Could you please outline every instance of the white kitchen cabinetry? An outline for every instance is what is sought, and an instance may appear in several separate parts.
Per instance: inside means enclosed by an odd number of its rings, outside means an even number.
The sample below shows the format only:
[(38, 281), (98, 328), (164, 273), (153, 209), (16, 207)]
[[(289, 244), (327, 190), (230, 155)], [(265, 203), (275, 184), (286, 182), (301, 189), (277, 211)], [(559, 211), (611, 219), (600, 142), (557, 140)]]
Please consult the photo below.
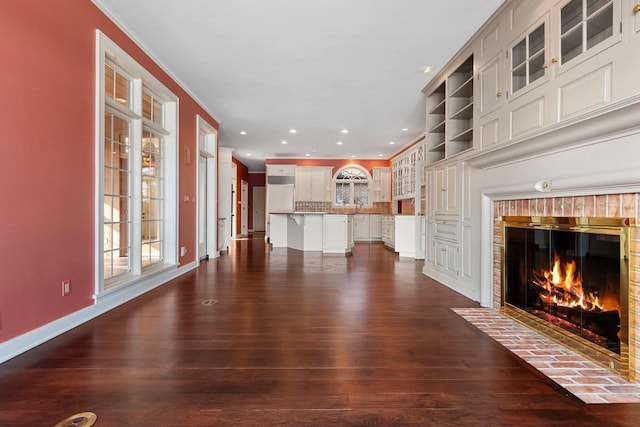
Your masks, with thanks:
[(380, 241), (382, 238), (382, 215), (378, 214), (369, 214), (369, 236), (371, 240)]
[(331, 167), (297, 167), (295, 170), (295, 185), (296, 201), (303, 202), (324, 202), (331, 201)]
[(383, 215), (381, 219), (381, 226), (382, 240), (385, 245), (393, 249), (395, 245), (395, 219), (393, 215)]
[(395, 215), (395, 251), (398, 252), (400, 257), (416, 258), (416, 254), (418, 237), (420, 234), (420, 216), (410, 215)]
[(373, 173), (373, 186), (374, 184), (373, 202), (391, 202), (391, 171), (389, 167), (374, 167), (372, 171)]
[(354, 214), (353, 217), (353, 225), (354, 241), (370, 240), (370, 225), (369, 214)]
[(270, 164), (266, 166), (266, 172), (267, 176), (294, 176), (296, 167), (296, 165), (282, 165)]
[(268, 185), (267, 190), (267, 204), (269, 213), (288, 213), (294, 211), (294, 184), (285, 184), (283, 185)]
[(416, 165), (418, 165), (424, 160), (425, 154), (425, 146), (424, 142), (420, 142), (394, 159), (392, 163), (393, 167), (393, 200), (410, 198), (414, 198), (416, 193)]
[(353, 219), (351, 215), (324, 215), (323, 220), (323, 253), (342, 254), (346, 254), (350, 253), (354, 245), (353, 230)]

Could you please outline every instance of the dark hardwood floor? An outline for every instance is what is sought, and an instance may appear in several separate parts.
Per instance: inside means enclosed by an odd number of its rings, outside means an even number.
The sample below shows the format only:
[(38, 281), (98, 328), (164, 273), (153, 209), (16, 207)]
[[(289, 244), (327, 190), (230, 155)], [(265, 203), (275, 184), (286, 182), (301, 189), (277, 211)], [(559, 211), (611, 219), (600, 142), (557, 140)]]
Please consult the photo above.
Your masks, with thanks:
[[(584, 406), (524, 365), (518, 358), (451, 311), (450, 307), (473, 307), (478, 305), (421, 274), (421, 262), (400, 259), (380, 244), (357, 244), (352, 257), (323, 256), (290, 250), (271, 251), (261, 237), (235, 241), (229, 253), (202, 263), (199, 269), (177, 279), (0, 366), (0, 426), (51, 426), (77, 412), (92, 411), (98, 415), (96, 426), (265, 426), (280, 425), (339, 426), (466, 425), (489, 426), (507, 425), (522, 426), (640, 426), (640, 404)], [(202, 303), (207, 300), (218, 301), (210, 306)]]

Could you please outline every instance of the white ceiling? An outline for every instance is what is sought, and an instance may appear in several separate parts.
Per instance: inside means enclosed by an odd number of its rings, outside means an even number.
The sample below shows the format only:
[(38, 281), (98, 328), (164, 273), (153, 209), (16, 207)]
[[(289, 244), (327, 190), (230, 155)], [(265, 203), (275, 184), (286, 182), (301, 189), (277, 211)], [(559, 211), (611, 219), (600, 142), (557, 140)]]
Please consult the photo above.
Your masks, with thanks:
[[(421, 90), (500, 5), (503, 0), (120, 0), (94, 0), (181, 83), (185, 86), (220, 123), (219, 145), (234, 148), (234, 156), (254, 171), (264, 170), (264, 158), (290, 157), (343, 158), (357, 157), (361, 159), (388, 158), (423, 134), (425, 123), (425, 102)], [(434, 69), (430, 74), (423, 74), (420, 68), (428, 65)], [(343, 128), (349, 129), (349, 134), (340, 134)], [(288, 133), (291, 128), (297, 129), (296, 135)]]

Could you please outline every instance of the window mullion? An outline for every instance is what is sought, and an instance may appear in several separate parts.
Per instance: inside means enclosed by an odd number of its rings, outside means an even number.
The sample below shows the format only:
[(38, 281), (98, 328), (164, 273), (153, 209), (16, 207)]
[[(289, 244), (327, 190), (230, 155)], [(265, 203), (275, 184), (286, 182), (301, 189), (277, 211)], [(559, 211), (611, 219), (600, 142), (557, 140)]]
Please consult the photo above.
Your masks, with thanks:
[(140, 120), (136, 120), (132, 122), (132, 131), (131, 168), (131, 191), (132, 197), (131, 216), (132, 220), (131, 231), (131, 265), (132, 273), (136, 275), (141, 274), (142, 267), (141, 264), (141, 245), (142, 227), (141, 223), (142, 215), (142, 171), (141, 167), (142, 161), (142, 125)]

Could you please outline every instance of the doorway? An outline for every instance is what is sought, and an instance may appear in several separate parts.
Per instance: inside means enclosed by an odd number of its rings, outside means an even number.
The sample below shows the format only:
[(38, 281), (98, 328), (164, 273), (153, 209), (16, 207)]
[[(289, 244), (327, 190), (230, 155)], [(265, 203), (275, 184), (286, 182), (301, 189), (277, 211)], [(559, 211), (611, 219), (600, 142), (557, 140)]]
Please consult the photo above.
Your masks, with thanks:
[(241, 180), (241, 187), (240, 210), (241, 210), (240, 215), (241, 224), (240, 228), (242, 236), (248, 236), (248, 191), (249, 185), (247, 181)]
[(265, 195), (265, 187), (253, 187), (253, 230), (256, 232), (264, 232), (266, 228), (266, 218)]
[(217, 135), (215, 129), (198, 116), (197, 118), (198, 126), (198, 196), (196, 200), (197, 204), (197, 241), (198, 259), (201, 260), (211, 257), (218, 257), (218, 252), (216, 243), (217, 233), (217, 211), (216, 207), (217, 193), (217, 174), (216, 153)]

